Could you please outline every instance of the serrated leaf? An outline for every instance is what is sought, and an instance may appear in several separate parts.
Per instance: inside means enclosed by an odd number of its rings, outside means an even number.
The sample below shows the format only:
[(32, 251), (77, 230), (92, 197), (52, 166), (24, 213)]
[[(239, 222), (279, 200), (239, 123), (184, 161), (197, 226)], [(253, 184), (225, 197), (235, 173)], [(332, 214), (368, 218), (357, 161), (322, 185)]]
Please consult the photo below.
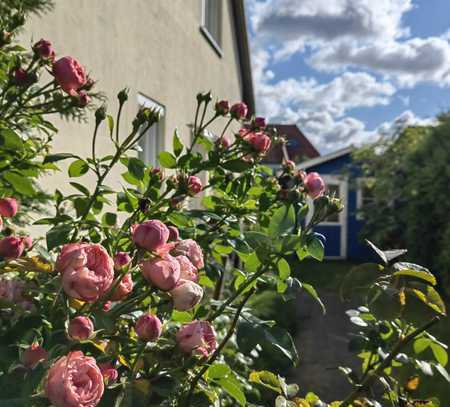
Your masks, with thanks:
[(165, 168), (175, 168), (176, 166), (176, 159), (171, 153), (163, 151), (164, 152), (160, 152), (159, 157), (159, 161), (161, 166)]
[(68, 171), (69, 176), (72, 177), (78, 177), (84, 175), (89, 169), (87, 162), (81, 159), (78, 159), (70, 164)]
[(291, 232), (295, 225), (295, 211), (292, 205), (287, 206), (283, 206), (277, 209), (272, 216), (270, 222), (268, 231), (271, 237), (276, 237)]

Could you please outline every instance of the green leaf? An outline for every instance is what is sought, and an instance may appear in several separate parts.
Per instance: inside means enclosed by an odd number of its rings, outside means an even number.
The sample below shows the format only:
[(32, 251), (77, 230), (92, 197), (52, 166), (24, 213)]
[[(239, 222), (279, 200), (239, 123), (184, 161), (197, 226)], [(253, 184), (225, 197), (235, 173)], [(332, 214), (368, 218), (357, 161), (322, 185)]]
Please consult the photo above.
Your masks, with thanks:
[(271, 218), (269, 226), (269, 234), (274, 237), (279, 236), (283, 234), (291, 232), (295, 225), (295, 211), (292, 205), (286, 206), (286, 205), (281, 207), (276, 210)]
[(313, 286), (309, 284), (302, 282), (302, 286), (308, 294), (312, 297), (318, 302), (322, 309), (324, 315), (326, 312), (326, 308), (324, 304), (320, 298), (317, 292)]
[(438, 363), (444, 367), (447, 365), (448, 361), (448, 355), (446, 350), (440, 345), (436, 343), (431, 343), (430, 346), (435, 358)]
[(117, 221), (117, 216), (115, 213), (107, 212), (102, 216), (102, 224), (109, 226), (115, 226)]
[(112, 135), (114, 127), (114, 120), (112, 116), (108, 114), (107, 117), (107, 121), (110, 134)]
[(175, 168), (176, 166), (176, 159), (171, 153), (163, 151), (164, 152), (160, 152), (159, 157), (159, 161), (162, 167), (167, 168)]
[(28, 178), (21, 174), (17, 172), (8, 172), (3, 174), (3, 178), (18, 192), (22, 194), (27, 196), (31, 196), (35, 194), (35, 190), (34, 190), (32, 182)]
[(423, 280), (435, 286), (437, 282), (435, 276), (427, 269), (421, 266), (412, 263), (400, 262), (393, 265), (394, 270), (397, 270), (392, 274), (395, 276), (399, 276), (412, 277)]
[(81, 159), (75, 160), (77, 161), (72, 162), (70, 166), (69, 165), (68, 173), (70, 177), (78, 177), (84, 175), (89, 169), (87, 162)]
[(84, 186), (78, 183), (74, 182), (70, 182), (70, 186), (71, 185), (79, 191), (86, 195), (87, 196), (91, 195), (90, 194), (89, 190)]
[(223, 363), (215, 363), (209, 367), (207, 372), (208, 374), (208, 379), (219, 379), (227, 376), (231, 373), (231, 369), (227, 364)]
[(136, 179), (141, 180), (144, 178), (145, 166), (145, 164), (140, 160), (137, 158), (133, 157), (129, 159), (128, 164), (128, 170)]
[(291, 273), (291, 269), (288, 262), (283, 258), (282, 258), (278, 261), (277, 265), (280, 279), (284, 281), (285, 280), (289, 277)]
[(231, 376), (225, 378), (221, 378), (218, 382), (222, 389), (238, 402), (242, 406), (246, 406), (246, 398), (241, 386), (239, 382)]
[(246, 240), (249, 245), (254, 249), (260, 249), (258, 248), (266, 249), (270, 251), (271, 245), (271, 240), (268, 236), (261, 232), (251, 231), (244, 233), (244, 235)]
[(269, 371), (263, 370), (265, 371), (254, 371), (250, 373), (249, 380), (251, 382), (256, 383), (270, 389), (271, 390), (280, 394), (282, 393), (282, 390), (278, 376), (273, 373)]
[(446, 381), (450, 383), (450, 376), (446, 369), (443, 366), (439, 365), (435, 365), (436, 370), (444, 377)]
[(46, 235), (47, 249), (49, 251), (57, 247), (69, 242), (70, 240), (71, 233), (73, 229), (71, 225), (65, 224), (61, 224), (54, 227), (48, 231)]
[(415, 340), (413, 344), (413, 348), (415, 353), (418, 354), (422, 352), (428, 348), (432, 342), (431, 339), (423, 337)]
[(0, 147), (7, 149), (16, 150), (21, 150), (24, 148), (24, 144), (22, 139), (21, 138), (17, 133), (10, 129), (2, 129), (0, 132)]
[(175, 129), (173, 137), (173, 150), (176, 157), (179, 157), (182, 151), (184, 146), (183, 145), (178, 134), (178, 129)]
[(243, 172), (251, 168), (253, 165), (252, 163), (245, 161), (241, 159), (236, 159), (223, 163), (222, 167), (227, 170), (238, 173)]
[(50, 154), (45, 157), (43, 161), (44, 164), (49, 163), (55, 162), (67, 159), (68, 158), (77, 158), (79, 157), (71, 153), (57, 153), (55, 154)]
[(322, 261), (324, 257), (324, 245), (321, 239), (315, 236), (314, 236), (308, 240), (307, 245), (307, 250), (309, 255), (319, 261)]

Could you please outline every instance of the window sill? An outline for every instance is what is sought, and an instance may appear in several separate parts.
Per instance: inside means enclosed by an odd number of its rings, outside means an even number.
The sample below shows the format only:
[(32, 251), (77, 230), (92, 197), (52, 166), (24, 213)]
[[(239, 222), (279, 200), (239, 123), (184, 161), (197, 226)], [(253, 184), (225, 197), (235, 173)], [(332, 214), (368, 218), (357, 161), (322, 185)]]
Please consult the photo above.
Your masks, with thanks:
[(223, 53), (222, 49), (209, 32), (205, 26), (200, 26), (200, 30), (202, 34), (206, 39), (212, 47), (219, 57), (223, 58)]

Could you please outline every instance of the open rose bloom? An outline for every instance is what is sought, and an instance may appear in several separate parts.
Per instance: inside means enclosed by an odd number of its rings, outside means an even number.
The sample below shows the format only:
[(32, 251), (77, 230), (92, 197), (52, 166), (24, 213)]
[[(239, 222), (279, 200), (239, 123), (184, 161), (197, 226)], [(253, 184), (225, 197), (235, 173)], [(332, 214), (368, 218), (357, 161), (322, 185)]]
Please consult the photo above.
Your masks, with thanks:
[(74, 244), (66, 244), (63, 248), (56, 262), (56, 270), (60, 272), (62, 276), (62, 286), (67, 295), (73, 298), (88, 302), (95, 302), (107, 292), (111, 286), (114, 276), (114, 265), (113, 261), (106, 251), (101, 245), (95, 244), (76, 243)]
[(216, 333), (208, 321), (197, 321), (197, 320), (182, 326), (175, 336), (179, 347), (185, 353), (194, 353), (202, 356), (207, 357), (217, 348)]
[(54, 407), (94, 407), (99, 403), (104, 391), (104, 383), (103, 376), (94, 358), (86, 356), (80, 351), (75, 351), (58, 359), (54, 365), (49, 369), (45, 383), (44, 390), (46, 395)]

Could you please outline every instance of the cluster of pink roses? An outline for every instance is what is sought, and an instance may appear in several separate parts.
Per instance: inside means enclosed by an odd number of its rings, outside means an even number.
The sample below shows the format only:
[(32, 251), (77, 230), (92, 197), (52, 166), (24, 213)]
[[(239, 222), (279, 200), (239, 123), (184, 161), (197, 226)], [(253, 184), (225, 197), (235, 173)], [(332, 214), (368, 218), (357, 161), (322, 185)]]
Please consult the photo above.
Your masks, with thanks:
[[(48, 64), (52, 67), (51, 71), (56, 81), (67, 94), (76, 98), (80, 107), (84, 107), (92, 100), (86, 91), (90, 89), (94, 83), (87, 75), (83, 66), (76, 60), (69, 56), (63, 57), (55, 62), (55, 52), (51, 43), (44, 39), (42, 39), (33, 45), (34, 58), (46, 65)], [(15, 83), (20, 86), (28, 86), (35, 81), (35, 74), (28, 72), (24, 69), (20, 67), (14, 70), (13, 75)]]
[[(203, 251), (193, 239), (180, 240), (178, 228), (171, 226), (167, 226), (159, 220), (149, 220), (131, 227), (133, 243), (145, 252), (144, 258), (139, 265), (144, 278), (157, 288), (170, 294), (175, 309), (184, 311), (193, 308), (203, 298), (203, 289), (197, 284), (199, 280), (199, 270), (204, 267)], [(128, 253), (118, 252), (112, 259), (101, 245), (84, 243), (64, 244), (55, 267), (61, 274), (62, 287), (68, 296), (87, 302), (94, 302), (105, 297), (113, 285), (114, 270), (122, 273), (132, 260)], [(99, 403), (104, 391), (104, 382), (110, 383), (118, 379), (118, 372), (111, 363), (97, 364), (93, 358), (76, 351), (58, 359), (49, 370), (44, 388), (47, 396), (55, 406), (84, 407), (94, 407)], [(176, 334), (177, 343), (182, 352), (207, 357), (217, 348), (215, 331), (209, 322), (196, 320), (182, 326)], [(145, 313), (137, 319), (134, 328), (138, 338), (144, 342), (157, 341), (163, 330), (163, 325), (158, 316), (151, 313)], [(67, 337), (73, 341), (84, 341), (94, 338), (94, 324), (88, 316), (77, 316), (67, 323)], [(110, 297), (115, 302), (127, 297), (133, 288), (131, 273), (125, 270)], [(27, 367), (31, 367), (48, 357), (45, 350), (37, 345), (33, 345), (24, 352)]]
[[(31, 236), (14, 236), (10, 235), (0, 239), (0, 257), (7, 259), (14, 259), (20, 257), (24, 252), (32, 247), (33, 242)], [(16, 216), (18, 209), (18, 203), (16, 199), (8, 197), (0, 199), (0, 229), (3, 225), (3, 218), (10, 218)]]

